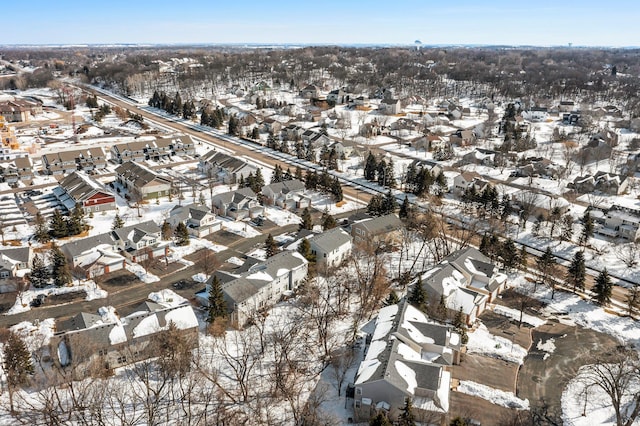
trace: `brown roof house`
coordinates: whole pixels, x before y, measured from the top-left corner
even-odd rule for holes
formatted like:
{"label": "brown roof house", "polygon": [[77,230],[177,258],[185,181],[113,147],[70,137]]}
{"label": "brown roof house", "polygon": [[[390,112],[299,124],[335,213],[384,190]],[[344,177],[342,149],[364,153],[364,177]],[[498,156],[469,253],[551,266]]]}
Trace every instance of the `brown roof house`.
{"label": "brown roof house", "polygon": [[145,165],[137,162],[129,161],[116,168],[117,180],[132,196],[144,199],[152,199],[167,196],[171,193],[172,187],[172,181],[170,177],[166,175],[162,175],[152,170]]}
{"label": "brown roof house", "polygon": [[356,222],[351,225],[351,233],[354,243],[358,244],[367,243],[380,243],[384,242],[393,244],[399,237],[399,230],[403,227],[403,223],[396,214],[392,213],[386,215],[360,221]]}

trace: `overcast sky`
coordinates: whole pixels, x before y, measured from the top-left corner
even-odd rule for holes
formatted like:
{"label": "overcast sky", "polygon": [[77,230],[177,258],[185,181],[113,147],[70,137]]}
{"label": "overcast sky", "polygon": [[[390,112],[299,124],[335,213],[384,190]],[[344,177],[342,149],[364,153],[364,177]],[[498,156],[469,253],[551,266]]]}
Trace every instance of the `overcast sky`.
{"label": "overcast sky", "polygon": [[15,13],[4,13],[0,44],[92,44],[115,43],[281,43],[330,44],[413,44],[416,39],[425,44],[485,44],[540,45],[640,46],[640,4],[637,0],[609,1],[584,0],[580,1],[459,0],[453,1],[411,0],[326,0],[320,1],[298,0],[259,1],[255,0],[155,0],[50,1],[30,0],[24,3],[14,3]]}

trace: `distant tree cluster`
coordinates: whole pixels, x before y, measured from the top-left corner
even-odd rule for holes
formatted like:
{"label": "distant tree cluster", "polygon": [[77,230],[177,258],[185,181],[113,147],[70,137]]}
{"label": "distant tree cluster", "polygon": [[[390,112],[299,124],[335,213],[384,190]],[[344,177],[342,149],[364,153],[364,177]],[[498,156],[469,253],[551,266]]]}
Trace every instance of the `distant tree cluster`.
{"label": "distant tree cluster", "polygon": [[196,119],[196,110],[194,101],[190,100],[183,102],[179,92],[176,92],[173,98],[169,97],[165,92],[154,91],[154,92],[148,103],[149,106],[161,109],[165,111],[169,114],[180,116],[186,120]]}
{"label": "distant tree cluster", "polygon": [[325,169],[322,173],[318,174],[316,170],[312,171],[308,170],[304,179],[306,188],[310,190],[318,191],[331,194],[336,202],[339,202],[343,200],[343,195],[342,186],[339,181],[338,177],[332,176]]}

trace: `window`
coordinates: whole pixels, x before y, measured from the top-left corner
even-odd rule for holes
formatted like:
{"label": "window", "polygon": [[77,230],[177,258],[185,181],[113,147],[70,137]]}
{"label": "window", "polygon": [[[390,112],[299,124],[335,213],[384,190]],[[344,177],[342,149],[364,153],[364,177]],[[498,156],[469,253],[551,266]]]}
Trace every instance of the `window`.
{"label": "window", "polygon": [[356,395],[362,395],[362,388],[360,387],[356,387],[355,390]]}
{"label": "window", "polygon": [[0,274],[0,278],[5,278],[9,277],[9,272],[7,271],[1,271]]}
{"label": "window", "polygon": [[361,404],[361,401],[357,400],[355,402],[355,408],[360,408]]}
{"label": "window", "polygon": [[122,364],[126,363],[127,359],[126,356],[120,356],[117,358],[117,362],[120,364]]}

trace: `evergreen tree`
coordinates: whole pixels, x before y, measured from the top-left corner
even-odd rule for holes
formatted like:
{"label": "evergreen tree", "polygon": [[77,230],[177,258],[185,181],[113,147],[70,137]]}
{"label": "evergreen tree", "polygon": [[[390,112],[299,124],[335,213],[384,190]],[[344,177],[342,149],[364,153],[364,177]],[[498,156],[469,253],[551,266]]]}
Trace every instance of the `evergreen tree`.
{"label": "evergreen tree", "polygon": [[490,256],[490,239],[489,235],[485,232],[482,236],[481,241],[479,247],[479,251],[487,256]]}
{"label": "evergreen tree", "polygon": [[468,424],[466,420],[465,420],[461,417],[457,416],[450,422],[449,426],[468,426]]}
{"label": "evergreen tree", "polygon": [[367,213],[368,213],[374,216],[379,216],[383,214],[384,202],[382,196],[377,194],[372,196],[367,206]]}
{"label": "evergreen tree", "polygon": [[382,186],[386,186],[389,176],[387,176],[387,165],[386,160],[382,159],[378,162],[377,167],[377,181],[378,185]]}
{"label": "evergreen tree", "polygon": [[122,218],[120,217],[118,213],[116,213],[112,225],[112,230],[119,229],[123,227],[124,226],[124,222]]}
{"label": "evergreen tree", "polygon": [[397,202],[395,197],[392,193],[390,189],[385,196],[383,206],[383,214],[387,214],[392,213],[396,210],[397,206]]}
{"label": "evergreen tree", "polygon": [[392,426],[392,424],[388,418],[383,412],[378,412],[375,416],[371,418],[369,422],[369,426]]}
{"label": "evergreen tree", "polygon": [[255,193],[259,193],[265,185],[265,183],[261,170],[261,168],[257,168],[254,177],[254,182],[251,188]]}
{"label": "evergreen tree", "polygon": [[410,303],[419,309],[422,310],[425,308],[427,300],[427,296],[421,282],[416,282],[414,285],[412,290],[408,298],[408,302]]}
{"label": "evergreen tree", "polygon": [[323,215],[322,224],[323,230],[326,231],[330,229],[336,228],[338,225],[334,217],[328,213],[324,213]]}
{"label": "evergreen tree", "polygon": [[44,243],[48,242],[51,238],[48,227],[43,217],[40,212],[37,212],[35,218],[35,230],[34,237],[37,242]]}
{"label": "evergreen tree", "polygon": [[337,203],[341,202],[344,199],[342,186],[339,181],[338,177],[334,177],[332,181],[330,191],[334,199]]}
{"label": "evergreen tree", "polygon": [[257,140],[260,139],[260,133],[258,128],[257,127],[253,127],[251,135],[251,137],[253,140]]}
{"label": "evergreen tree", "polygon": [[234,116],[236,115],[232,115],[229,117],[228,124],[228,134],[232,135],[237,136],[239,129],[239,124],[238,119]]}
{"label": "evergreen tree", "polygon": [[[550,278],[552,282],[554,281],[553,277],[555,270],[556,265],[556,261],[555,257],[552,252],[550,246],[548,246],[542,256],[538,257],[536,261],[538,270],[539,270],[541,280],[545,284],[549,284]],[[555,286],[553,283],[551,286],[553,291],[555,291]],[[552,293],[552,299],[553,297],[553,292]]]}
{"label": "evergreen tree", "polygon": [[265,244],[266,257],[269,258],[275,255],[278,251],[278,247],[271,233],[269,233],[266,239]]}
{"label": "evergreen tree", "polygon": [[395,188],[396,184],[394,173],[395,175],[393,160],[389,159],[388,163],[386,165],[384,173],[385,179],[385,185],[390,188]]}
{"label": "evergreen tree", "polygon": [[561,227],[560,234],[560,239],[563,241],[571,241],[573,233],[573,218],[570,214],[566,214],[561,218],[560,229]]}
{"label": "evergreen tree", "polygon": [[509,270],[517,266],[519,253],[516,248],[514,241],[509,237],[501,246],[500,251],[500,256],[502,259],[504,267]]}
{"label": "evergreen tree", "polygon": [[394,290],[391,290],[388,296],[385,300],[384,304],[385,306],[389,306],[397,304],[401,301]]}
{"label": "evergreen tree", "polygon": [[30,276],[30,281],[33,286],[37,288],[41,288],[46,287],[49,283],[50,275],[49,271],[44,262],[43,258],[39,254],[35,253],[33,257]]}
{"label": "evergreen tree", "polygon": [[373,153],[369,152],[368,156],[365,163],[364,174],[365,179],[370,181],[374,181],[378,167],[377,161]]}
{"label": "evergreen tree", "polygon": [[300,224],[300,229],[312,230],[313,228],[313,223],[311,215],[309,208],[305,208],[302,213],[302,221]]}
{"label": "evergreen tree", "polygon": [[74,208],[71,213],[71,215],[67,223],[67,229],[68,235],[77,235],[81,233],[85,230],[86,226],[84,219],[84,210],[79,202]]}
{"label": "evergreen tree", "polygon": [[30,378],[34,373],[34,367],[31,355],[25,343],[20,336],[10,330],[8,337],[3,349],[3,356],[4,360],[3,365],[6,379],[6,383],[9,391],[10,409],[12,413],[14,411],[13,402],[13,393],[16,388],[29,384]]}
{"label": "evergreen tree", "polygon": [[586,277],[586,273],[584,253],[581,249],[575,253],[575,254],[567,270],[566,274],[566,278],[567,285],[572,286],[574,293],[578,289],[584,289]]}
{"label": "evergreen tree", "polygon": [[190,244],[190,238],[187,226],[181,221],[176,227],[174,234],[176,240],[175,242],[176,246],[186,246]]}
{"label": "evergreen tree", "polygon": [[68,226],[67,222],[58,209],[55,209],[49,223],[49,233],[52,238],[62,238],[68,236]]}
{"label": "evergreen tree", "polygon": [[202,112],[201,114],[200,123],[202,125],[210,125],[210,121],[211,121],[210,115],[208,111],[209,110],[205,108]]}
{"label": "evergreen tree", "polygon": [[401,204],[399,212],[399,216],[401,219],[405,219],[409,217],[411,206],[408,200],[408,198],[405,194],[405,197],[402,204]]}
{"label": "evergreen tree", "polygon": [[409,397],[405,399],[405,404],[398,418],[398,422],[396,424],[399,426],[416,426],[415,417],[413,410],[412,401]]}
{"label": "evergreen tree", "polygon": [[296,179],[300,181],[304,181],[303,175],[302,173],[302,169],[298,166],[297,165],[295,171],[294,175],[295,179]]}
{"label": "evergreen tree", "polygon": [[278,183],[283,181],[283,173],[282,169],[278,163],[276,163],[271,179],[271,183]]}
{"label": "evergreen tree", "polygon": [[460,335],[462,345],[466,345],[468,341],[467,326],[464,319],[464,314],[461,306],[455,315],[453,323],[455,331]]}
{"label": "evergreen tree", "polygon": [[610,278],[606,268],[597,276],[594,287],[592,289],[595,294],[594,299],[598,304],[602,305],[606,305],[610,302],[612,293],[612,289],[613,285]]}
{"label": "evergreen tree", "polygon": [[212,324],[216,318],[225,318],[227,314],[227,306],[223,295],[221,283],[216,275],[213,276],[210,286],[208,298],[209,305],[208,312],[208,316],[207,321]]}
{"label": "evergreen tree", "polygon": [[581,220],[582,230],[579,241],[579,244],[585,246],[588,242],[589,238],[593,237],[594,229],[593,219],[591,217],[589,211],[585,211],[584,215]]}
{"label": "evergreen tree", "polygon": [[60,249],[55,243],[52,243],[50,251],[50,257],[52,265],[52,275],[55,287],[60,287],[68,285],[72,280],[71,274],[67,260],[65,256]]}
{"label": "evergreen tree", "polygon": [[310,243],[308,239],[307,238],[303,238],[298,247],[298,252],[307,259],[307,261],[311,262],[315,262],[316,259],[314,254],[312,252]]}

